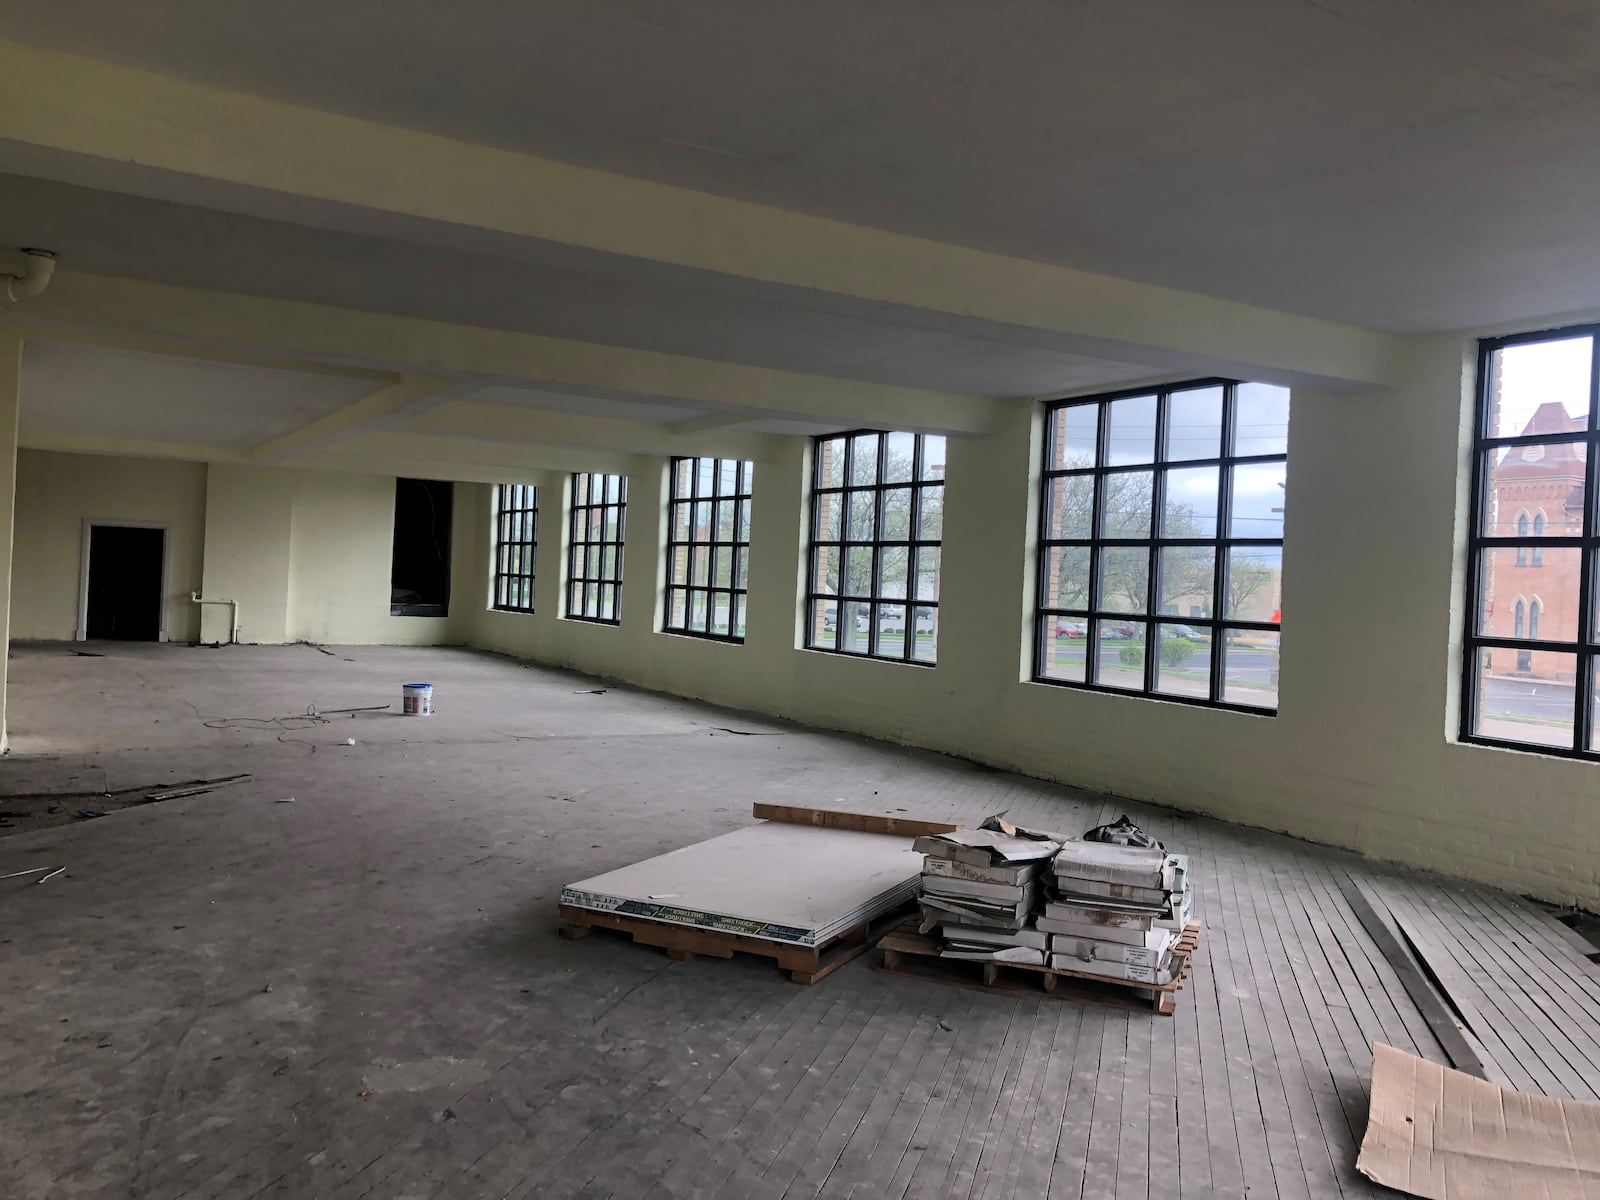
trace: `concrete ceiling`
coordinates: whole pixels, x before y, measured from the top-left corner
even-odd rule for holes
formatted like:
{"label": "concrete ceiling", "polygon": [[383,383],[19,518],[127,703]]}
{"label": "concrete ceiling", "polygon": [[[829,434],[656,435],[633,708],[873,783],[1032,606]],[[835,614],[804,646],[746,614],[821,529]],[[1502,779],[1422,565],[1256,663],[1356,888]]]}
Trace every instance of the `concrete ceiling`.
{"label": "concrete ceiling", "polygon": [[528,239],[491,238],[433,225],[409,224],[406,238],[327,229],[13,175],[0,175],[0,245],[41,245],[60,249],[64,268],[552,336],[770,367],[832,377],[986,395],[1041,395],[1148,378],[1151,368],[1028,344],[1026,332],[969,320],[951,328],[931,328],[927,314],[606,254]]}
{"label": "concrete ceiling", "polygon": [[41,341],[28,343],[24,348],[22,402],[19,423],[24,436],[45,433],[209,446],[241,450],[253,449],[335,412],[374,390],[373,380],[166,356],[109,347],[59,344]]}
{"label": "concrete ceiling", "polygon": [[[1600,305],[1600,234],[1590,199],[1600,188],[1593,119],[1600,95],[1600,9],[1585,0],[1323,0],[1305,5],[1259,0],[1200,5],[1188,0],[1021,0],[996,6],[941,0],[752,5],[746,0],[570,0],[514,5],[478,0],[439,6],[390,0],[279,0],[268,19],[243,1],[6,0],[5,37],[318,108],[847,221],[1366,326],[1411,331],[1493,324]],[[824,346],[835,339],[821,323],[793,337]],[[865,373],[890,368],[844,355],[838,369]],[[751,345],[750,354],[796,354],[792,346]],[[926,348],[901,345],[886,357],[913,357]]]}

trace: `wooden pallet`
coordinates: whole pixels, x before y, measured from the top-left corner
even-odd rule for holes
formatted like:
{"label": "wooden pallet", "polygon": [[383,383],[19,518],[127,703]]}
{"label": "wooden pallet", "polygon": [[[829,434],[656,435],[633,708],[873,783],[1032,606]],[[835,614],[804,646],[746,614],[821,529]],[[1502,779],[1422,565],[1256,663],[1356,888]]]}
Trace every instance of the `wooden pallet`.
{"label": "wooden pallet", "polygon": [[775,959],[779,968],[788,972],[792,981],[806,985],[818,981],[869,949],[880,935],[902,922],[914,899],[875,919],[852,927],[821,946],[810,947],[719,931],[678,925],[565,905],[557,906],[562,923],[559,935],[572,941],[586,936],[596,927],[630,934],[634,942],[661,947],[673,961],[685,961],[700,956],[729,959],[736,953],[755,954]]}
{"label": "wooden pallet", "polygon": [[918,932],[918,919],[912,918],[893,929],[879,942],[884,955],[879,969],[895,974],[1003,994],[1035,997],[1043,995],[1171,1015],[1175,1012],[1176,992],[1182,989],[1191,968],[1192,958],[1199,946],[1200,922],[1191,920],[1176,940],[1172,953],[1175,970],[1172,982],[1157,987],[1049,966],[1007,962],[988,962],[940,957],[940,940]]}

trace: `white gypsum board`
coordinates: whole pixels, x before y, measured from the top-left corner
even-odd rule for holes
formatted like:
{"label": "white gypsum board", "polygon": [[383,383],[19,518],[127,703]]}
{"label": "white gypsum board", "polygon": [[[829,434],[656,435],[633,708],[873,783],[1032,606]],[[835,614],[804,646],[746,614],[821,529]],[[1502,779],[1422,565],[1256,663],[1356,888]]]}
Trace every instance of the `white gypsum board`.
{"label": "white gypsum board", "polygon": [[568,885],[568,890],[800,929],[826,934],[877,913],[898,894],[910,895],[920,875],[922,857],[911,850],[912,838],[768,821]]}

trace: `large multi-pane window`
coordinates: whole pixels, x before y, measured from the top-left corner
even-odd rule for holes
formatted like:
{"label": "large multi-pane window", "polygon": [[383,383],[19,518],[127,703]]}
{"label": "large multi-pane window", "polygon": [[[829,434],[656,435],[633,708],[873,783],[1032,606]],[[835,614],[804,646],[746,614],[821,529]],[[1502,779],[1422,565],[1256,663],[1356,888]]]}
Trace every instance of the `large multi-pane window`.
{"label": "large multi-pane window", "polygon": [[1278,690],[1283,520],[1289,404],[1288,389],[1262,384],[1211,380],[1054,403],[1046,410],[1038,560],[1034,679],[1042,682],[1259,711],[1276,711]]}
{"label": "large multi-pane window", "polygon": [[815,439],[812,530],[807,592],[806,642],[807,648],[933,665],[936,658],[945,468],[945,439],[939,436],[870,431]]}
{"label": "large multi-pane window", "polygon": [[496,496],[494,563],[492,607],[499,610],[528,613],[534,612],[534,587],[537,534],[538,489],[533,485],[498,485]]}
{"label": "large multi-pane window", "polygon": [[664,630],[728,641],[743,641],[745,633],[753,462],[701,457],[672,460],[667,552],[668,573]]}
{"label": "large multi-pane window", "polygon": [[571,476],[571,513],[566,617],[612,624],[619,624],[627,482],[627,476],[579,472]]}
{"label": "large multi-pane window", "polygon": [[1595,602],[1599,540],[1595,511],[1594,449],[1600,440],[1593,400],[1596,393],[1596,325],[1486,340],[1481,343],[1472,486],[1474,525],[1471,533],[1462,734],[1466,739],[1585,757],[1600,755],[1594,717],[1600,677],[1600,630]]}

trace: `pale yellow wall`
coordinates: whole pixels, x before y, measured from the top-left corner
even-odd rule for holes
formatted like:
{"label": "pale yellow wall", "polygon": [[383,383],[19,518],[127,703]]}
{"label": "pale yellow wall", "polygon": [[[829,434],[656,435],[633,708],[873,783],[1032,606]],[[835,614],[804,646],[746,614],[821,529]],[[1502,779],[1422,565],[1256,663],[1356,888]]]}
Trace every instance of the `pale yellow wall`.
{"label": "pale yellow wall", "polygon": [[471,485],[459,485],[454,515],[451,616],[444,618],[390,616],[390,581],[395,492],[395,477],[311,471],[288,471],[294,489],[288,622],[289,640],[353,644],[452,644],[466,641],[466,614],[483,601],[468,577],[474,557]]}
{"label": "pale yellow wall", "polygon": [[[1455,741],[1470,342],[1462,336],[1420,341],[1402,387],[1363,396],[1294,396],[1286,522],[1281,713],[1271,718],[1043,686],[1025,681],[1037,440],[1035,414],[1023,404],[994,436],[950,442],[939,662],[933,670],[796,650],[799,567],[804,554],[805,449],[798,439],[781,462],[760,465],[755,483],[749,637],[742,648],[656,633],[662,530],[638,499],[657,494],[665,462],[641,459],[633,476],[621,627],[559,620],[562,475],[544,476],[536,614],[474,613],[472,644],[697,697],[937,749],[1063,781],[1257,824],[1557,899],[1600,904],[1599,766]],[[488,538],[487,499],[480,506],[479,539]]]}
{"label": "pale yellow wall", "polygon": [[77,624],[84,519],[143,521],[170,526],[167,632],[173,641],[227,642],[231,613],[227,605],[205,605],[203,620],[189,593],[238,602],[240,641],[269,644],[300,640],[340,644],[455,644],[465,641],[471,611],[482,602],[483,547],[474,539],[474,512],[482,503],[482,488],[459,484],[453,548],[454,595],[447,619],[395,617],[388,613],[395,477],[233,464],[206,464],[22,450],[19,454],[12,630],[18,639],[71,639]]}
{"label": "pale yellow wall", "polygon": [[16,639],[71,639],[77,627],[84,521],[102,519],[169,526],[168,560],[164,607],[169,640],[192,641],[199,635],[199,616],[188,595],[201,586],[206,496],[206,465],[198,463],[64,454],[24,449],[18,452],[11,636]]}

